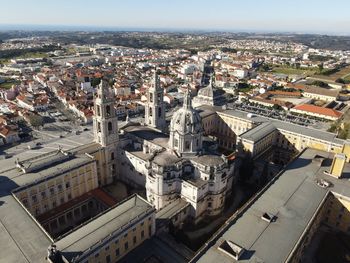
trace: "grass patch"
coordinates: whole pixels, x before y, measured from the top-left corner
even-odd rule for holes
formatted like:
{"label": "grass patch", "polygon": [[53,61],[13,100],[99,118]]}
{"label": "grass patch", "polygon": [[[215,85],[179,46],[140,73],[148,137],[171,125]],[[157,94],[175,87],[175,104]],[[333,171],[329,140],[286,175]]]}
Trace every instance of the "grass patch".
{"label": "grass patch", "polygon": [[3,89],[9,89],[13,86],[12,85],[20,84],[19,83],[18,81],[8,81],[10,82],[5,82],[0,84],[0,88]]}
{"label": "grass patch", "polygon": [[350,80],[350,66],[346,66],[346,67],[338,69],[337,71],[332,74],[326,75],[316,75],[315,77],[322,79],[333,81],[337,80],[338,79],[343,78],[345,80]]}
{"label": "grass patch", "polygon": [[273,66],[272,71],[272,72],[281,74],[292,75],[306,75],[308,76],[313,75],[319,70],[315,68],[309,69],[297,68],[285,66]]}
{"label": "grass patch", "polygon": [[0,59],[0,64],[8,64],[10,62],[9,59]]}
{"label": "grass patch", "polygon": [[15,59],[19,59],[36,58],[47,58],[48,56],[48,54],[43,52],[29,52],[27,53],[26,53],[17,57],[15,57]]}

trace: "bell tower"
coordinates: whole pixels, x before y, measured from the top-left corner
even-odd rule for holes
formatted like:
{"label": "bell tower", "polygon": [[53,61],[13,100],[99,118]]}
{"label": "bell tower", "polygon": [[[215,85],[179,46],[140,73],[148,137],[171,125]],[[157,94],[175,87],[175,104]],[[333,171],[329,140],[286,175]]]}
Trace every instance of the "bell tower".
{"label": "bell tower", "polygon": [[98,87],[94,105],[94,116],[93,120],[94,140],[95,142],[100,144],[103,148],[103,153],[99,162],[105,164],[104,167],[100,167],[105,171],[101,175],[99,179],[100,183],[105,184],[111,183],[116,175],[117,159],[117,146],[119,138],[118,133],[118,120],[114,106],[115,104],[115,98],[114,93],[109,87],[108,81],[102,79],[100,84]]}
{"label": "bell tower", "polygon": [[145,124],[152,127],[156,128],[162,131],[164,131],[166,125],[165,118],[165,110],[163,98],[164,96],[164,92],[162,88],[160,86],[160,82],[159,77],[157,73],[157,71],[155,71],[153,79],[153,82],[150,88],[148,89],[147,94],[147,102],[145,106]]}

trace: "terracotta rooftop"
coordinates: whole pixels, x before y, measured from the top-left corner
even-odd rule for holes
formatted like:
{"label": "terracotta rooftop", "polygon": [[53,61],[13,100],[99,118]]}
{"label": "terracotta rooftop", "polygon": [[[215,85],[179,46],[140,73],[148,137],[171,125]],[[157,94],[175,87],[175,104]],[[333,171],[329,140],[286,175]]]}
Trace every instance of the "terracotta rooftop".
{"label": "terracotta rooftop", "polygon": [[302,105],[295,106],[293,109],[309,112],[318,114],[326,116],[334,117],[338,118],[343,115],[342,114],[342,113],[333,109],[327,108],[322,107],[308,104],[300,104]]}

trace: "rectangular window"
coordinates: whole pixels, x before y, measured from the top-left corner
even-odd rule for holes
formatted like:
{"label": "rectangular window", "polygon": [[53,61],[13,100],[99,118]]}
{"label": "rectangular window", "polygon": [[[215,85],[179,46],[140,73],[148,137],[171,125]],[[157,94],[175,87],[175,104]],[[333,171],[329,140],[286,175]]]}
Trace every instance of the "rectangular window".
{"label": "rectangular window", "polygon": [[185,149],[188,150],[190,149],[190,141],[186,141],[185,144]]}
{"label": "rectangular window", "polygon": [[125,242],[124,246],[125,250],[128,250],[128,242]]}
{"label": "rectangular window", "polygon": [[115,251],[116,258],[117,257],[120,255],[120,251],[118,247]]}
{"label": "rectangular window", "polygon": [[137,241],[137,239],[135,235],[133,238],[133,244],[135,245]]}

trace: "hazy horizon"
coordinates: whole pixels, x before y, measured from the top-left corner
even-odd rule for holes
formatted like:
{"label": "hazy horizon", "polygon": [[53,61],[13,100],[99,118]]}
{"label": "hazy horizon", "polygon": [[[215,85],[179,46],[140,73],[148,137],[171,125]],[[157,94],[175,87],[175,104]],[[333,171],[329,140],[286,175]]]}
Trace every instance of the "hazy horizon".
{"label": "hazy horizon", "polygon": [[268,34],[308,34],[323,35],[346,36],[350,36],[350,33],[344,32],[311,31],[290,31],[262,29],[258,30],[250,29],[231,29],[219,28],[215,29],[197,28],[178,28],[144,27],[129,27],[107,26],[85,25],[53,25],[37,24],[33,25],[29,24],[28,25],[12,24],[0,24],[0,32],[13,31],[63,31],[72,32],[76,31],[89,32],[101,32],[99,31],[121,32],[125,31],[126,32],[162,32],[167,33],[176,32],[180,33],[195,32],[204,32],[212,33],[210,32],[235,33]]}
{"label": "hazy horizon", "polygon": [[218,0],[214,2],[207,0],[176,0],[169,2],[158,0],[143,1],[139,0],[123,1],[102,0],[98,2],[91,0],[76,0],[72,1],[64,0],[54,0],[48,1],[40,0],[32,1],[18,0],[6,1],[0,0],[2,10],[0,18],[0,30],[73,30],[91,31],[108,30],[115,31],[119,30],[160,31],[205,31],[271,33],[296,33],[342,35],[350,35],[350,18],[347,13],[350,8],[350,1],[344,0],[335,0],[331,2],[324,0],[295,0],[291,2],[272,0],[259,1],[253,0],[248,3],[241,1]]}

